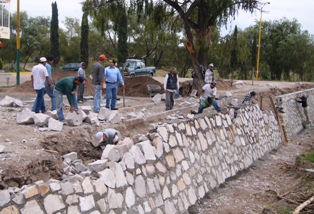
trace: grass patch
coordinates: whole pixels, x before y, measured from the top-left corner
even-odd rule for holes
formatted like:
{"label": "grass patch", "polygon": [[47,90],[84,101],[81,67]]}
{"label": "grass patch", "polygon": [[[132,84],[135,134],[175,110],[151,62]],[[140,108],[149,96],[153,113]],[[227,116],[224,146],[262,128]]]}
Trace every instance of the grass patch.
{"label": "grass patch", "polygon": [[310,163],[314,163],[314,151],[310,151],[306,153],[305,154],[305,158],[306,160],[312,162]]}

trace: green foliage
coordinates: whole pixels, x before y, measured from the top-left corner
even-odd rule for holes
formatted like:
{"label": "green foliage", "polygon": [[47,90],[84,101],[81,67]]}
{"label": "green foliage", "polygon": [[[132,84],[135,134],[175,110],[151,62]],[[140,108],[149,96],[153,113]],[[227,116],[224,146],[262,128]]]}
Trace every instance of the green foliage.
{"label": "green foliage", "polygon": [[[261,60],[264,59],[267,63],[269,65],[271,78],[273,80],[279,80],[283,77],[285,80],[289,80],[289,72],[295,68],[292,67],[296,61],[291,55],[294,52],[299,49],[289,49],[289,45],[292,41],[288,37],[298,39],[297,35],[301,35],[300,24],[296,20],[290,21],[285,18],[284,19],[278,20],[271,22],[263,22],[263,34],[261,42]],[[307,58],[304,54],[298,51],[301,55],[299,56]],[[300,64],[294,66],[299,66],[303,64],[298,58]]]}
{"label": "green foliage", "polygon": [[118,65],[121,67],[128,57],[128,46],[127,41],[128,37],[128,33],[127,29],[128,25],[126,13],[124,6],[119,11],[120,16],[118,28],[118,38],[117,51]]}
{"label": "green foliage", "polygon": [[314,163],[314,151],[310,151],[306,153],[305,154],[305,159],[313,163]]}
{"label": "green foliage", "polygon": [[279,206],[276,210],[276,213],[281,214],[291,214],[292,213],[294,209],[283,205]]}
{"label": "green foliage", "polygon": [[235,26],[234,33],[232,37],[232,48],[230,60],[230,64],[231,68],[233,71],[237,69],[238,59],[238,45],[237,47],[238,33],[237,26]]}
{"label": "green foliage", "polygon": [[[233,33],[222,38],[220,37],[219,28],[230,16],[234,16],[238,9],[243,9],[250,11],[258,2],[240,0],[236,2],[232,0],[224,0],[220,1],[206,0],[195,1],[194,5],[180,5],[174,0],[170,6],[168,0],[158,1],[148,1],[132,0],[130,7],[125,8],[125,2],[121,0],[107,2],[100,0],[86,0],[83,5],[83,15],[81,24],[75,19],[67,17],[65,23],[65,29],[58,29],[58,14],[56,2],[52,4],[52,19],[41,17],[29,17],[26,12],[21,11],[21,62],[35,62],[40,56],[44,56],[49,53],[55,56],[59,55],[62,64],[73,62],[89,61],[89,59],[97,59],[100,54],[104,53],[109,58],[118,59],[119,64],[126,58],[135,55],[144,60],[148,66],[153,65],[159,68],[168,69],[173,66],[177,67],[180,77],[189,76],[189,70],[194,70],[201,65],[207,65],[212,61],[215,65],[215,72],[218,71],[221,78],[229,78],[232,71],[234,78],[251,79],[252,75],[252,68],[256,66],[257,47],[256,43],[259,27],[258,23],[243,30],[237,28],[237,36]],[[313,36],[306,31],[301,31],[301,25],[295,20],[282,19],[270,22],[263,21],[259,78],[269,80],[280,79],[298,81],[314,81],[314,46]],[[0,53],[0,57],[6,65],[15,62],[16,54],[16,13],[11,15],[11,39],[3,41],[4,45]],[[183,45],[188,38],[192,41],[195,53],[191,55]],[[56,38],[51,30],[54,25],[58,45],[54,48],[50,39]],[[91,24],[87,23],[89,18]],[[57,50],[56,54],[51,52]]]}
{"label": "green foliage", "polygon": [[55,2],[53,3],[52,4],[52,17],[50,25],[50,45],[51,43],[50,50],[50,54],[55,57],[53,64],[55,65],[58,64],[58,63],[60,59],[59,38],[59,29],[58,12],[57,3]]}
{"label": "green foliage", "polygon": [[257,40],[256,36],[253,36],[253,40],[251,48],[251,65],[253,68],[256,64],[257,56]]}
{"label": "green foliage", "polygon": [[1,58],[0,60],[0,69],[4,68],[3,67],[3,62]]}
{"label": "green foliage", "polygon": [[84,11],[82,19],[81,35],[80,48],[81,58],[81,62],[86,62],[88,66],[89,53],[88,46],[89,29],[88,18],[88,13]]}
{"label": "green foliage", "polygon": [[16,71],[16,65],[14,64],[10,64],[8,68],[9,73],[10,72],[12,72]]}

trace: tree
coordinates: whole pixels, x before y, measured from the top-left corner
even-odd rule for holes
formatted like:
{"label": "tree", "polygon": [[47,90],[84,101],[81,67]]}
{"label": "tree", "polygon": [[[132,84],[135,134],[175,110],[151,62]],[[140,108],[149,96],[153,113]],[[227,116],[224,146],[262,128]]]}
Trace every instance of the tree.
{"label": "tree", "polygon": [[80,50],[81,56],[81,62],[85,62],[88,66],[89,56],[89,52],[88,48],[89,48],[88,42],[89,32],[88,15],[88,13],[86,12],[84,12],[82,17],[81,32]]}
{"label": "tree", "polygon": [[24,62],[25,62],[23,67],[25,68],[26,64],[31,57],[34,57],[36,62],[40,58],[38,57],[46,55],[49,51],[49,40],[47,36],[48,34],[49,36],[49,21],[51,21],[47,18],[41,17],[32,18],[32,17],[27,20],[27,25],[23,27],[21,37],[21,52],[23,55]]}
{"label": "tree", "polygon": [[50,30],[50,43],[51,45],[50,54],[54,56],[55,58],[53,62],[54,65],[58,64],[58,63],[60,59],[59,39],[59,34],[58,29],[59,31],[58,13],[57,3],[55,2],[53,3],[52,4],[52,16]]}
{"label": "tree", "polygon": [[[63,22],[66,28],[66,34],[68,38],[69,39],[73,37],[76,37],[80,35],[81,31],[81,25],[79,24],[79,20],[76,18],[66,17],[64,22]],[[87,15],[86,13],[86,19],[87,17],[88,13]],[[84,15],[85,11],[83,14]]]}
{"label": "tree", "polygon": [[254,35],[253,39],[251,51],[251,66],[254,67],[255,67],[257,58],[257,39]]}
{"label": "tree", "polygon": [[301,32],[301,26],[296,20],[290,21],[284,17],[284,19],[278,20],[271,22],[267,22],[267,21],[263,23],[263,33],[261,49],[261,57],[268,65],[270,69],[270,78],[273,80],[279,80],[283,77],[287,80],[289,76],[289,72],[291,68],[289,62],[286,57],[288,53],[291,53],[291,49],[286,49],[284,52],[280,47],[287,42],[288,36],[292,34],[299,35]]}
{"label": "tree", "polygon": [[238,49],[237,45],[238,33],[237,26],[235,26],[234,32],[232,38],[232,49],[230,59],[231,75],[231,84],[232,86],[232,82],[234,77],[234,72],[237,68],[238,64]]}
{"label": "tree", "polygon": [[127,41],[128,37],[127,30],[128,25],[125,7],[122,7],[119,11],[119,18],[118,37],[117,53],[118,63],[120,66],[125,62],[128,57],[128,50]]}
{"label": "tree", "polygon": [[[184,1],[162,0],[169,6],[176,11],[182,20],[187,40],[189,43],[190,57],[194,68],[196,72],[196,78],[194,78],[194,85],[200,91],[202,86],[204,83],[199,65],[208,63],[208,55],[211,44],[211,28],[217,24],[226,22],[230,16],[234,16],[239,9],[247,10],[253,13],[253,9],[258,6],[259,2],[255,0],[222,0],[218,1],[214,0],[206,0]],[[145,7],[142,1],[133,0],[131,1],[135,6],[138,1],[137,10],[137,14],[148,15],[142,12]],[[198,50],[194,49],[198,46]]]}

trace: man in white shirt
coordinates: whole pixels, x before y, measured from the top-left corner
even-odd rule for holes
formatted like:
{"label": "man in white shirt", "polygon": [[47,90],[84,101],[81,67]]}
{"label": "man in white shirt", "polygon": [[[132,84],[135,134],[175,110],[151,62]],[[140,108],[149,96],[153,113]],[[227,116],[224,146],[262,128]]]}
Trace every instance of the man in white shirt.
{"label": "man in white shirt", "polygon": [[45,66],[47,62],[47,60],[45,57],[41,57],[39,61],[39,64],[33,67],[32,70],[31,79],[33,88],[35,89],[37,94],[35,108],[35,113],[39,113],[41,111],[43,114],[46,110],[44,102],[45,84],[46,80],[52,90],[53,88],[53,86],[50,80],[48,72]]}
{"label": "man in white shirt", "polygon": [[213,71],[214,66],[213,63],[211,63],[206,71],[205,74],[204,80],[206,84],[209,84],[214,81],[214,69]]}
{"label": "man in white shirt", "polygon": [[221,112],[221,110],[215,98],[217,94],[216,83],[216,81],[212,81],[211,84],[205,84],[202,89],[202,93],[200,99],[200,105],[198,111],[198,112],[192,110],[191,113],[194,114],[201,114],[205,108],[209,107],[209,106],[213,105],[216,111]]}

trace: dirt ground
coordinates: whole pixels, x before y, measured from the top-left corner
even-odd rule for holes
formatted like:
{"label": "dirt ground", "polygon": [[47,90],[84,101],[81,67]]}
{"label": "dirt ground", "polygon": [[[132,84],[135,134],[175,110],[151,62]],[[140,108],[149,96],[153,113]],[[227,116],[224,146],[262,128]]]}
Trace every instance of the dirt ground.
{"label": "dirt ground", "polygon": [[[211,192],[203,199],[189,209],[190,213],[240,214],[269,213],[290,213],[293,209],[313,195],[313,189],[314,185],[311,173],[306,173],[300,169],[314,167],[305,160],[295,162],[296,156],[313,149],[314,143],[314,130],[307,130],[293,138],[289,139],[288,145],[283,146],[255,163],[252,167],[229,180],[217,190]],[[100,158],[102,150],[91,145],[90,140],[97,130],[86,123],[79,127],[69,127],[65,126],[62,132],[54,132],[40,131],[35,125],[17,125],[15,121],[16,115],[21,109],[11,107],[5,108],[0,106],[0,190],[10,187],[18,187],[40,180],[46,181],[50,178],[60,179],[63,175],[62,164],[62,155],[72,152],[77,152],[79,157],[86,164]],[[239,88],[231,86],[230,82],[220,79],[217,84],[218,93],[230,92],[236,97],[240,97],[252,90],[257,91],[259,100],[263,97],[263,111],[272,110],[269,103],[269,96],[273,97],[279,95],[314,87],[314,84],[304,84],[276,82],[271,83],[259,81],[252,86],[250,82],[244,82],[244,86]],[[147,84],[156,84],[162,86],[162,78],[138,77],[125,79],[125,97],[139,98],[131,105],[136,106],[142,106],[146,103],[151,103],[147,89]],[[0,88],[0,97],[7,95],[18,98],[27,103],[36,96],[29,80],[19,86],[7,88]],[[112,128],[117,128],[123,135],[133,137],[137,132],[147,133],[147,126],[138,126],[131,130],[123,125],[111,125]],[[56,82],[65,76],[76,75],[76,72],[53,71],[53,78]],[[92,87],[85,86],[85,96],[93,95]],[[314,205],[310,204],[303,213],[314,213]],[[187,89],[192,81],[186,81],[180,85]],[[119,96],[122,96],[122,90],[119,88]]]}

